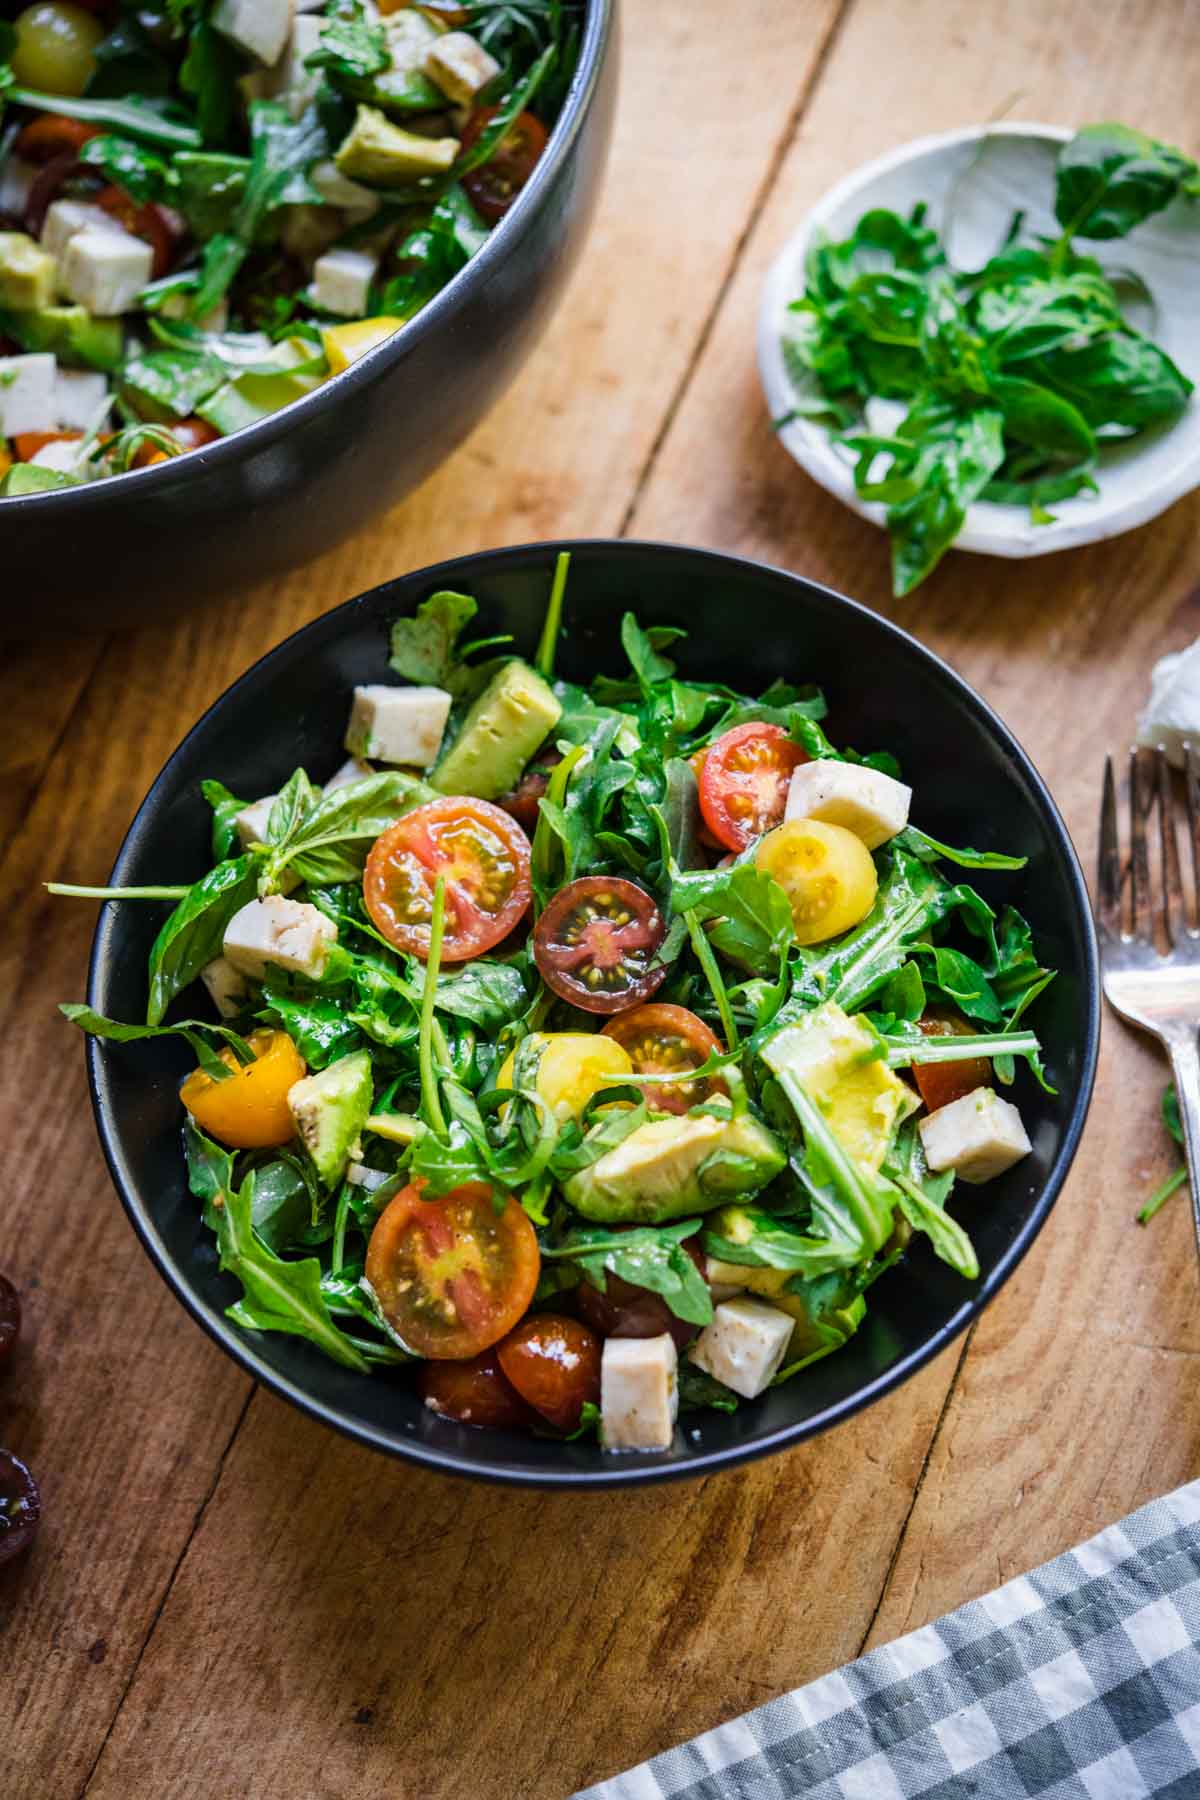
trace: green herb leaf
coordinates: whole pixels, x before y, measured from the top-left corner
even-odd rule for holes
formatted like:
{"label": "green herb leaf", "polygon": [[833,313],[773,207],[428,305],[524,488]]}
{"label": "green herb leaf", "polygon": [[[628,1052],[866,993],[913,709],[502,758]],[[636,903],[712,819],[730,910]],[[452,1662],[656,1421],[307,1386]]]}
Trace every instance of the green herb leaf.
{"label": "green herb leaf", "polygon": [[1198,176],[1197,164],[1181,152],[1125,125],[1105,123],[1083,127],[1059,153],[1056,180],[1055,213],[1065,235],[1103,241],[1123,237],[1147,218],[1164,209],[1185,187],[1191,192]]}
{"label": "green herb leaf", "polygon": [[707,1282],[682,1244],[699,1230],[703,1221],[697,1218],[662,1227],[642,1227],[616,1234],[601,1226],[575,1226],[561,1244],[543,1250],[543,1260],[569,1259],[580,1267],[594,1286],[604,1293],[608,1272],[660,1295],[677,1317],[702,1327],[712,1321],[713,1307]]}
{"label": "green herb leaf", "polygon": [[221,954],[225,929],[233,915],[257,895],[257,866],[254,857],[244,856],[219,863],[192,887],[164,923],[151,949],[149,965],[150,980],[146,1022],[153,1027],[160,1024],[172,999],[197,977],[207,964]]}

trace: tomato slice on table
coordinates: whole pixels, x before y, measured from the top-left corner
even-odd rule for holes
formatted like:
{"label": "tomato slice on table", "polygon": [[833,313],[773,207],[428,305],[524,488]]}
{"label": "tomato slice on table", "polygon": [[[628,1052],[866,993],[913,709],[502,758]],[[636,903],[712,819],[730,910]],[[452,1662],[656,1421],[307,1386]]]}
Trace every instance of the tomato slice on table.
{"label": "tomato slice on table", "polygon": [[783,821],[791,775],[798,765],[811,759],[777,724],[750,722],[733,728],[718,738],[706,753],[699,776],[701,813],[706,827],[721,846],[737,853]]}
{"label": "tomato slice on table", "polygon": [[546,1313],[527,1317],[498,1344],[497,1355],[502,1370],[517,1393],[558,1431],[571,1432],[579,1426],[584,1403],[600,1404],[601,1342],[588,1328],[572,1318]]}
{"label": "tomato slice on table", "polygon": [[480,955],[506,937],[527,910],[531,896],[529,839],[507,812],[490,802],[470,797],[447,797],[414,810],[385,831],[375,842],[368,857],[364,877],[364,902],[377,929],[398,949],[424,958],[428,955],[434,888],[439,873],[445,878],[445,927],[441,960],[454,963]]}
{"label": "tomato slice on table", "polygon": [[604,1014],[619,1012],[638,1004],[664,981],[667,969],[652,962],[665,934],[665,924],[654,897],[631,880],[596,875],[575,880],[558,891],[538,920],[532,938],[535,961],[544,981],[555,994],[584,1010]]}
{"label": "tomato slice on table", "polygon": [[[495,223],[507,212],[528,180],[547,143],[547,130],[532,113],[525,111],[518,115],[488,161],[462,176],[462,185],[475,208],[488,223]],[[500,108],[493,106],[479,109],[468,122],[462,137],[462,154],[467,153],[495,118]]]}
{"label": "tomato slice on table", "polygon": [[416,1354],[435,1360],[474,1358],[509,1332],[527,1310],[536,1288],[541,1257],[532,1224],[518,1202],[509,1198],[498,1211],[499,1198],[486,1183],[467,1183],[439,1199],[425,1200],[414,1181],[389,1203],[372,1229],[364,1271],[386,1317],[406,1345]]}
{"label": "tomato slice on table", "polygon": [[418,1379],[418,1391],[430,1410],[461,1423],[492,1429],[527,1429],[539,1422],[539,1416],[520,1396],[505,1376],[498,1360],[496,1350],[493,1346],[468,1361],[438,1361],[423,1363]]}
{"label": "tomato slice on table", "polygon": [[642,1090],[651,1108],[681,1115],[713,1094],[728,1092],[723,1081],[713,1076],[698,1082],[685,1079],[688,1072],[701,1066],[711,1055],[722,1053],[724,1046],[707,1025],[692,1011],[673,1004],[653,1003],[624,1012],[604,1027],[602,1034],[613,1038],[627,1051],[637,1074],[679,1074],[678,1082],[649,1084]]}
{"label": "tomato slice on table", "polygon": [[[948,1105],[979,1087],[990,1085],[994,1076],[990,1058],[978,1057],[956,1061],[912,1065],[912,1073],[923,1101],[930,1112]],[[956,1013],[945,1009],[931,1012],[918,1022],[918,1028],[925,1036],[974,1035],[977,1029]]]}

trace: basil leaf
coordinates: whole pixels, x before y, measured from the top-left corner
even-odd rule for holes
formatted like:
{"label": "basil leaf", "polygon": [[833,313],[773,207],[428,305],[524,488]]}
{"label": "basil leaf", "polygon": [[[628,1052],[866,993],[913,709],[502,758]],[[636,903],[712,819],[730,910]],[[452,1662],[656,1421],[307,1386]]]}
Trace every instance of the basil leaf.
{"label": "basil leaf", "polygon": [[1056,180],[1055,213],[1065,235],[1101,241],[1124,237],[1140,223],[1169,205],[1181,191],[1197,192],[1198,165],[1181,152],[1125,125],[1105,123],[1083,127],[1059,153]]}
{"label": "basil leaf", "polygon": [[160,1024],[172,999],[197,977],[207,964],[221,954],[225,929],[233,915],[257,896],[257,863],[254,857],[244,856],[219,863],[191,888],[164,923],[151,950],[149,964],[150,979],[146,1021],[154,1027]]}
{"label": "basil leaf", "polygon": [[406,680],[415,684],[439,686],[454,691],[450,681],[461,675],[462,664],[456,646],[462,632],[478,612],[477,602],[469,596],[449,591],[439,591],[420,603],[414,616],[395,619],[391,630],[390,667]]}
{"label": "basil leaf", "polygon": [[577,1264],[596,1288],[604,1293],[608,1273],[660,1295],[675,1316],[702,1327],[712,1321],[713,1307],[708,1284],[682,1243],[696,1234],[703,1222],[697,1218],[662,1227],[642,1227],[616,1234],[603,1227],[575,1226],[563,1242],[542,1252],[544,1260],[569,1259]]}

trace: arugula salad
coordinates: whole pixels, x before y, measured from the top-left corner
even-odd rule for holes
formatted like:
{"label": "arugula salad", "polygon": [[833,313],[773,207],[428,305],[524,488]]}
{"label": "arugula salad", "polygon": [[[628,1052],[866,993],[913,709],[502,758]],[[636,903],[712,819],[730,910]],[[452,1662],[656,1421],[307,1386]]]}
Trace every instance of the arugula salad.
{"label": "arugula salad", "polygon": [[514,203],[542,154],[576,66],[584,0],[197,0],[40,0],[0,23],[0,498],[70,486],[164,461],[251,425],[308,393],[402,328],[466,265]]}
{"label": "arugula salad", "polygon": [[1126,126],[1108,123],[1084,127],[1059,151],[1053,197],[1058,236],[1034,235],[1018,210],[994,255],[979,270],[955,267],[947,249],[951,220],[934,229],[922,204],[906,217],[885,209],[867,210],[843,242],[817,236],[806,258],[804,295],[792,303],[781,350],[794,388],[794,405],[777,427],[804,416],[822,421],[852,461],[856,491],[863,500],[884,504],[891,541],[894,594],[904,596],[929,575],[962,530],[968,508],[978,500],[1025,506],[1035,524],[1053,523],[1052,505],[1097,490],[1095,478],[1102,448],[1176,419],[1189,403],[1194,384],[1130,317],[1136,307],[1153,315],[1153,297],[1136,276],[1080,250],[1076,242],[1112,244],[1180,196],[1200,196],[1200,167],[1183,153]]}
{"label": "arugula salad", "polygon": [[119,1042],[172,1034],[187,1040],[197,1065],[181,1086],[182,1154],[222,1265],[243,1289],[228,1315],[247,1332],[293,1332],[366,1378],[408,1367],[430,1409],[474,1426],[574,1435],[596,1431],[607,1452],[668,1448],[680,1407],[733,1409],[845,1345],[864,1320],[869,1289],[919,1235],[967,1282],[980,1272],[967,1228],[947,1207],[954,1189],[994,1179],[1030,1151],[1013,1083],[1047,1082],[1028,1010],[1050,981],[1019,912],[994,909],[965,875],[1022,868],[1022,859],[946,846],[909,821],[911,793],[891,755],[834,749],[810,670],[790,671],[757,698],[679,675],[668,651],[680,631],[620,621],[626,669],[581,685],[554,676],[568,558],[556,564],[541,644],[529,663],[503,638],[472,639],[475,600],[439,591],[391,629],[391,677],[350,695],[345,765],[298,769],[277,793],[258,798],[207,780],[214,865],[189,887],[52,891],[173,906],[152,947],[145,1023],[118,1023],[76,1004],[62,1010],[86,1032]]}

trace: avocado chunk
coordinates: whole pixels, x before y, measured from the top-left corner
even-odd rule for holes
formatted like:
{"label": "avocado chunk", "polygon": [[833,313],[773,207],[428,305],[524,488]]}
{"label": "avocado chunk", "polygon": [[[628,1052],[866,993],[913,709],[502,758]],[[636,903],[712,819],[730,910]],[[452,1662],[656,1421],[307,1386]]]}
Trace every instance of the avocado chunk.
{"label": "avocado chunk", "polygon": [[561,717],[562,706],[550,687],[534,669],[518,659],[505,663],[470,707],[457,737],[430,777],[433,786],[442,794],[465,794],[493,801],[516,786],[525,767]]}
{"label": "avocado chunk", "polygon": [[[705,1261],[710,1284],[741,1289],[764,1299],[793,1318],[795,1322],[787,1354],[790,1361],[834,1348],[852,1336],[865,1314],[865,1304],[850,1275],[839,1271],[809,1280],[792,1270],[725,1260],[710,1250]],[[721,1207],[704,1221],[707,1236],[722,1238],[733,1252],[751,1242],[764,1215],[737,1204]]]}
{"label": "avocado chunk", "polygon": [[423,72],[424,61],[431,45],[443,33],[420,12],[407,8],[380,19],[390,60],[389,66],[376,74],[343,84],[353,96],[393,114],[436,111],[445,107],[446,97]]}
{"label": "avocado chunk", "polygon": [[347,177],[380,187],[404,187],[423,177],[444,174],[453,166],[459,150],[459,140],[453,137],[427,138],[408,131],[392,123],[377,109],[360,103],[353,127],[335,154],[336,167]]}
{"label": "avocado chunk", "polygon": [[123,358],[124,335],[120,319],[114,318],[94,319],[81,304],[46,305],[23,313],[0,309],[0,334],[12,337],[26,352],[54,354],[63,365],[89,367],[106,373],[116,371]]}
{"label": "avocado chunk", "polygon": [[584,1218],[607,1223],[655,1223],[710,1209],[726,1199],[759,1191],[779,1173],[786,1161],[785,1149],[772,1132],[749,1113],[730,1119],[703,1114],[668,1117],[645,1123],[591,1165],[568,1178],[563,1190],[570,1203]]}
{"label": "avocado chunk", "polygon": [[291,1087],[286,1098],[297,1132],[322,1181],[330,1185],[340,1177],[353,1152],[370,1112],[373,1093],[372,1067],[369,1052],[360,1051],[333,1063],[318,1073],[303,1078]]}
{"label": "avocado chunk", "polygon": [[771,1042],[768,1063],[773,1069],[781,1052],[786,1050],[786,1065],[819,1107],[833,1133],[858,1164],[878,1174],[898,1125],[916,1108],[920,1101],[880,1055],[879,1039],[859,1016],[849,1016],[836,1002],[826,1001]]}
{"label": "avocado chunk", "polygon": [[55,259],[39,245],[35,239],[22,232],[0,231],[0,306],[22,312],[49,306],[54,298],[56,271]]}
{"label": "avocado chunk", "polygon": [[315,353],[312,345],[303,338],[289,338],[278,344],[262,359],[279,365],[279,373],[245,373],[221,385],[206,398],[195,405],[194,412],[225,436],[270,415],[310,392],[326,378],[317,372],[301,372],[305,364],[311,365]]}
{"label": "avocado chunk", "polygon": [[0,480],[0,498],[16,497],[83,484],[77,478],[29,463],[15,463]]}

